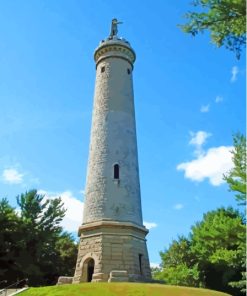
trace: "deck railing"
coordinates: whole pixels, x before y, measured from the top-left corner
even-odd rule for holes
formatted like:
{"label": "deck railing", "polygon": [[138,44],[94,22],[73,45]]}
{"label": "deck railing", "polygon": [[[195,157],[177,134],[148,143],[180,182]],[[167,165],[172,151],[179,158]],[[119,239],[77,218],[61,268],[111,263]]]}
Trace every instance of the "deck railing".
{"label": "deck railing", "polygon": [[[27,285],[28,280],[26,277],[25,279],[19,280],[16,282],[6,287],[1,290],[0,291],[0,296],[6,296],[8,295],[8,291],[11,290],[16,290],[16,291],[20,289],[18,286],[22,283],[25,282]],[[1,283],[7,282],[8,281],[4,280],[0,282]]]}

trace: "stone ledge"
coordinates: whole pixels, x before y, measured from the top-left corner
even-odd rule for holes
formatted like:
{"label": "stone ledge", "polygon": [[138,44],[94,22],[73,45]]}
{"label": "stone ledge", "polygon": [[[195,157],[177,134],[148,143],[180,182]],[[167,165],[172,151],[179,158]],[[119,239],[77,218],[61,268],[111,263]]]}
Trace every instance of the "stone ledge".
{"label": "stone ledge", "polygon": [[125,270],[112,270],[110,273],[110,278],[109,276],[108,282],[127,282],[129,281],[128,272]]}
{"label": "stone ledge", "polygon": [[147,235],[149,231],[147,230],[145,226],[141,226],[133,223],[132,222],[112,221],[97,221],[95,222],[88,223],[82,224],[79,228],[78,233],[79,237],[81,233],[85,231],[89,231],[99,229],[105,227],[103,228],[108,228],[117,229],[115,228],[124,229],[131,229],[142,233],[145,235]]}
{"label": "stone ledge", "polygon": [[103,273],[94,273],[92,277],[92,282],[104,282],[108,280],[108,275]]}
{"label": "stone ledge", "polygon": [[57,285],[70,284],[72,284],[73,278],[73,277],[60,276],[58,279]]}

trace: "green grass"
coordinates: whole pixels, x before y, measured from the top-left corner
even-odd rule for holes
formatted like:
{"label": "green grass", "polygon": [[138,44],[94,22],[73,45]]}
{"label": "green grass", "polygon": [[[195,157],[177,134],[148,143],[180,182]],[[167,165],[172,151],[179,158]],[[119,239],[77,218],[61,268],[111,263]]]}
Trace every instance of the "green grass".
{"label": "green grass", "polygon": [[195,288],[173,286],[157,284],[128,283],[81,283],[83,284],[78,284],[57,286],[53,286],[37,288],[31,288],[21,294],[21,296],[87,296],[226,296],[230,294],[227,294],[211,290]]}

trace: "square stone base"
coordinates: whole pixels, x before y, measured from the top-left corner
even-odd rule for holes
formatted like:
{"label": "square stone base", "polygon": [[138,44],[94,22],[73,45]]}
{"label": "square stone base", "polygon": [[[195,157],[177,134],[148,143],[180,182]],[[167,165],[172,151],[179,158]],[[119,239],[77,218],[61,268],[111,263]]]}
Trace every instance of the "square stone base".
{"label": "square stone base", "polygon": [[76,268],[73,283],[92,281],[96,282],[101,281],[135,281],[142,282],[151,280],[151,275],[145,237],[148,231],[143,227],[141,227],[132,223],[108,221],[103,221],[80,226],[80,241]]}

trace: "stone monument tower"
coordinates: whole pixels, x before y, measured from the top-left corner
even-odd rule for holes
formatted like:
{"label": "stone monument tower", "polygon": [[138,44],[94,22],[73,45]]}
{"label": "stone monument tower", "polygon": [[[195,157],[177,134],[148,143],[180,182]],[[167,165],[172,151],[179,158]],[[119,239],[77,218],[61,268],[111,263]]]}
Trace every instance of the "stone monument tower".
{"label": "stone monument tower", "polygon": [[85,200],[83,222],[79,229],[80,241],[75,273],[73,283],[96,281],[147,281],[151,280],[149,261],[145,237],[149,231],[143,226],[141,203],[137,146],[132,75],[136,54],[127,40],[117,37],[117,19],[113,19],[110,36],[101,42],[95,51],[94,58],[96,65],[96,77],[91,136],[90,149],[85,192]]}

